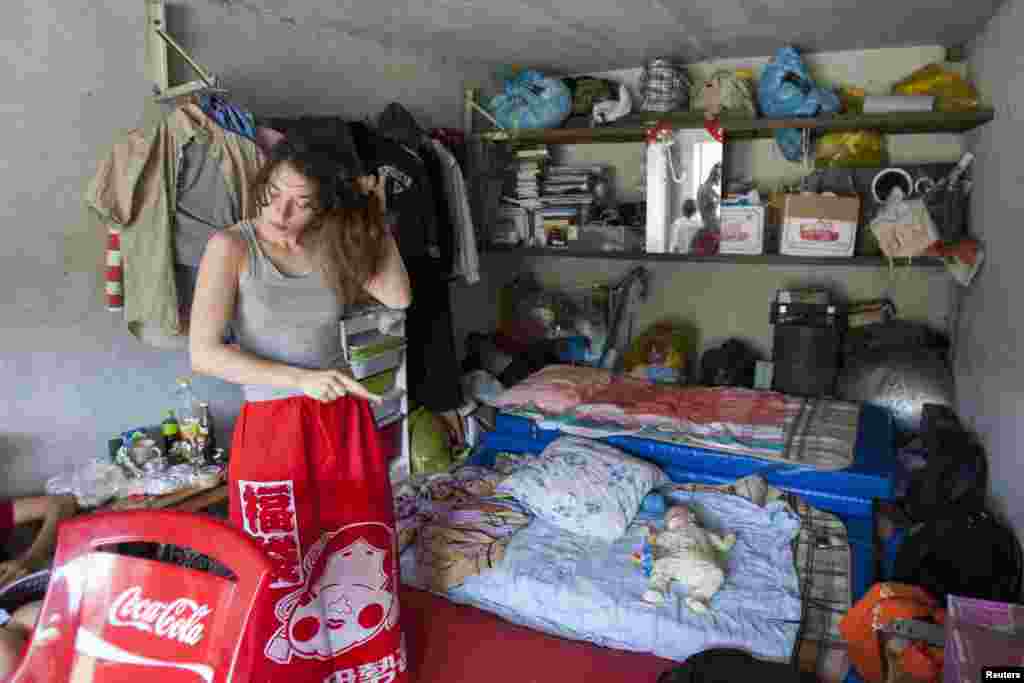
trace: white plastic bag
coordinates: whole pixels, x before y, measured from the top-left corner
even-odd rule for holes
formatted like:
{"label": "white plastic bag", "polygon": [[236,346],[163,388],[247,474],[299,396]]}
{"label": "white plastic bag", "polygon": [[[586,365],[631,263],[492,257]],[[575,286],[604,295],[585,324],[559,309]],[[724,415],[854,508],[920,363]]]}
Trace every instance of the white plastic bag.
{"label": "white plastic bag", "polygon": [[129,481],[120,467],[112,463],[99,460],[95,460],[77,468],[72,476],[72,492],[81,508],[87,508],[96,507],[117,496],[121,488],[127,486]]}
{"label": "white plastic bag", "polygon": [[[940,239],[938,231],[922,199],[904,200],[898,196],[889,200],[871,223],[870,228],[875,236],[883,253],[890,258],[910,258],[924,254],[928,247]],[[900,190],[895,190],[894,194],[901,195]]]}

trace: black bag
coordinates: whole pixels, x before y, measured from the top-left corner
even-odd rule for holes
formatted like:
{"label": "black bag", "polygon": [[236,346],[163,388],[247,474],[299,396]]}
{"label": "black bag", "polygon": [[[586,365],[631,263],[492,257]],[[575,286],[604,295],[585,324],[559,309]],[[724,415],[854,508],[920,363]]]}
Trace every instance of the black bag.
{"label": "black bag", "polygon": [[700,383],[706,386],[727,386],[752,387],[754,382],[756,363],[760,358],[756,352],[743,342],[737,339],[730,339],[718,347],[706,351],[701,360]]}
{"label": "black bag", "polygon": [[955,413],[945,405],[924,404],[922,411],[922,439],[927,452],[927,460],[925,466],[911,475],[903,507],[906,514],[913,522],[923,522],[940,517],[950,517],[962,512],[984,509],[988,470],[984,449],[961,425]]}
{"label": "black bag", "polygon": [[690,657],[680,665],[661,674],[656,683],[735,683],[743,681],[772,681],[772,683],[798,683],[801,679],[801,674],[794,666],[784,663],[769,662],[758,660],[745,651],[737,649],[719,648],[704,651]]}
{"label": "black bag", "polygon": [[900,444],[911,439],[922,431],[923,404],[954,405],[954,378],[947,359],[948,338],[923,324],[899,320],[884,321],[848,330],[843,341],[842,368],[836,381],[836,397],[845,400],[863,402],[882,407],[892,414],[896,425]]}
{"label": "black bag", "polygon": [[1014,533],[985,510],[974,510],[931,519],[909,530],[897,552],[892,581],[920,586],[941,602],[950,594],[966,597],[1012,603],[1019,599],[1022,582],[1022,550]]}

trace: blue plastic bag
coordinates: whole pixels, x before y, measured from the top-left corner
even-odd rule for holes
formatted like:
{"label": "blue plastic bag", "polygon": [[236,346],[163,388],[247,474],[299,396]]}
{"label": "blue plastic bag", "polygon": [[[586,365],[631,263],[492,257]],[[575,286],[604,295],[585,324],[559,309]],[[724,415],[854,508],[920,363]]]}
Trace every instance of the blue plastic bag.
{"label": "blue plastic bag", "polygon": [[[833,113],[839,111],[841,105],[838,95],[833,91],[815,86],[804,62],[795,48],[788,46],[779,49],[776,55],[762,71],[758,91],[759,104],[763,115],[768,118],[809,117],[824,113]],[[775,138],[786,160],[796,162],[802,159],[801,131],[797,129],[780,129],[775,133]]]}
{"label": "blue plastic bag", "polygon": [[541,128],[550,128],[560,126],[568,116],[571,110],[571,91],[561,79],[546,77],[537,71],[526,70],[505,82],[505,92],[492,98],[489,104],[490,111],[501,126],[508,129]]}

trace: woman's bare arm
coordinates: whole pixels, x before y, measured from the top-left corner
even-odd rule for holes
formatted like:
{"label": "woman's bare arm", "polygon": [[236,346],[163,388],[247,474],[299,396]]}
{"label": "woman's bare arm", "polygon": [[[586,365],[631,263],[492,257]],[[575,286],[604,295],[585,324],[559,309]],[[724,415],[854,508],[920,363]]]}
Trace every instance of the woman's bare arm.
{"label": "woman's bare arm", "polygon": [[[371,277],[364,287],[365,291],[387,307],[395,309],[405,309],[410,305],[412,299],[410,282],[406,268],[393,235],[389,232],[385,238],[383,258],[378,272]],[[370,195],[377,203],[382,215],[386,215],[387,211],[386,187],[383,179],[377,176],[362,176],[357,179],[357,187],[363,192]]]}
{"label": "woman's bare arm", "polygon": [[319,400],[329,400],[329,388],[335,397],[349,393],[376,401],[380,399],[339,370],[309,370],[261,358],[224,342],[224,334],[229,322],[233,317],[237,298],[239,276],[247,255],[247,246],[236,230],[216,231],[209,241],[200,264],[190,320],[189,351],[193,371],[238,384],[259,384],[298,390]]}
{"label": "woman's bare arm", "polygon": [[300,370],[281,363],[265,360],[224,342],[224,335],[228,324],[233,317],[237,298],[239,275],[248,250],[242,238],[236,231],[228,229],[214,233],[207,245],[200,264],[190,318],[189,347],[192,369],[198,373],[213,376],[237,384],[264,384],[284,388],[299,388]]}
{"label": "woman's bare arm", "polygon": [[385,238],[384,253],[380,270],[368,281],[364,288],[372,296],[381,303],[390,308],[397,309],[406,309],[412,301],[411,290],[408,274],[394,238],[390,234]]}

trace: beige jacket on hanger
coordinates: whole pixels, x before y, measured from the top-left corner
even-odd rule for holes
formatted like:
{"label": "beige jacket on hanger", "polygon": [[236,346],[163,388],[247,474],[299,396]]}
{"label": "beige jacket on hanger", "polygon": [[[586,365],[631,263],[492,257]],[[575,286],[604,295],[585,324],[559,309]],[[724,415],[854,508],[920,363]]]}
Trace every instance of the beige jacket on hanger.
{"label": "beige jacket on hanger", "polygon": [[174,269],[174,229],[178,174],[183,147],[197,136],[220,151],[222,169],[229,187],[238,192],[245,219],[256,217],[256,203],[249,188],[264,159],[255,143],[239,135],[226,132],[196,104],[184,104],[173,111],[152,131],[134,130],[115,144],[111,154],[101,162],[85,193],[85,202],[108,225],[120,229],[121,258],[125,319],[132,334],[145,341],[161,336],[171,337],[188,335],[187,321],[181,319]]}

